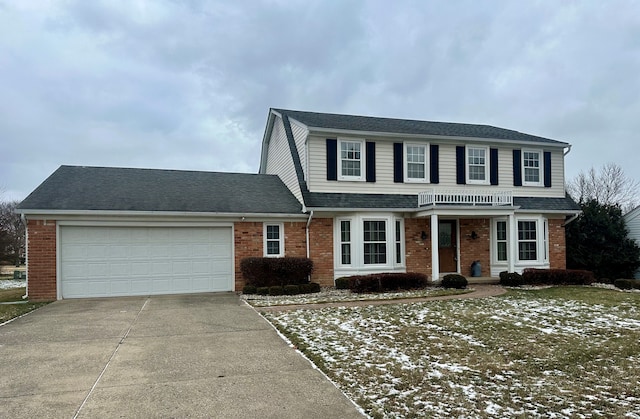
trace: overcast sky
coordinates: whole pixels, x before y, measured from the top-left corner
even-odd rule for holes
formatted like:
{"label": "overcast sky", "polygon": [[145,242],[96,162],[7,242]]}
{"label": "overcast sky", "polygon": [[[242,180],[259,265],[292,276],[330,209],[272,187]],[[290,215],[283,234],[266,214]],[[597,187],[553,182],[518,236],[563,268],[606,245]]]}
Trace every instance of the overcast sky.
{"label": "overcast sky", "polygon": [[640,1],[391,1],[305,0],[239,1],[81,0],[74,1],[0,0],[0,185],[4,199],[23,199],[61,164],[245,172],[257,173],[261,142],[270,106],[301,110],[493,125],[572,143],[573,147],[566,160],[568,177],[608,162],[617,162],[632,179],[640,180]]}

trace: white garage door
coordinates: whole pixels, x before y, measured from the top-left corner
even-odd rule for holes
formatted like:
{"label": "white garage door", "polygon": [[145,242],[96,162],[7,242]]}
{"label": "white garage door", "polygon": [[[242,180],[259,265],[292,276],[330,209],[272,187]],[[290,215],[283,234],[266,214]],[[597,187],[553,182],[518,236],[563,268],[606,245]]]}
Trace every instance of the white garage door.
{"label": "white garage door", "polygon": [[190,293],[233,290],[232,231],[230,227],[203,228],[198,227],[102,227],[60,226],[60,266],[62,298],[69,298]]}

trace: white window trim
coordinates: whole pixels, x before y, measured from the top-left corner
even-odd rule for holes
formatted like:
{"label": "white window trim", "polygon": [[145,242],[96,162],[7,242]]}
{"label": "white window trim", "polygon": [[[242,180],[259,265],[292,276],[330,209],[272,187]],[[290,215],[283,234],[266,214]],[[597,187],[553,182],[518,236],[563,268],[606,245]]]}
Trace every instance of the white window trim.
{"label": "white window trim", "polygon": [[[406,143],[405,141],[403,149],[404,176],[405,182],[410,183],[429,183],[429,143]],[[409,177],[408,172],[408,167],[407,148],[410,147],[424,147],[424,178],[413,178]]]}
{"label": "white window trim", "polygon": [[[465,146],[465,164],[466,184],[477,184],[486,185],[490,184],[489,174],[490,166],[490,155],[488,146]],[[470,175],[469,152],[472,149],[479,149],[484,150],[485,154],[485,161],[484,169],[485,180],[478,180],[470,179]]]}
{"label": "white window trim", "polygon": [[[264,257],[284,257],[285,254],[284,225],[283,223],[263,223],[263,251]],[[280,250],[279,254],[267,254],[267,226],[279,226],[279,239],[278,237],[279,245],[279,250]]]}
{"label": "white window trim", "polygon": [[[521,163],[522,185],[525,186],[543,186],[544,182],[543,175],[544,177],[544,166],[543,151],[538,149],[522,149],[521,153],[522,153]],[[525,153],[537,153],[539,161],[538,173],[539,181],[535,182],[526,181],[525,168],[525,159],[524,157]]]}
{"label": "white window trim", "polygon": [[[337,154],[338,176],[338,180],[345,181],[365,181],[366,177],[366,145],[365,140],[359,139],[353,139],[339,138],[337,146]],[[350,176],[342,174],[342,166],[341,149],[342,143],[346,142],[355,143],[360,143],[360,176]]]}
{"label": "white window trim", "polygon": [[[492,253],[492,263],[496,265],[508,265],[509,259],[509,248],[510,244],[509,239],[510,235],[509,226],[509,222],[507,218],[494,218],[492,224],[492,241],[491,245]],[[506,226],[506,240],[501,240],[506,242],[507,250],[506,260],[498,260],[498,245],[497,222],[505,222]]]}
{"label": "white window trim", "polygon": [[[405,247],[404,220],[403,218],[390,213],[363,213],[357,214],[344,215],[334,219],[334,273],[336,277],[349,275],[373,273],[396,271],[404,272],[406,261]],[[364,264],[364,221],[385,221],[386,229],[386,241],[387,259],[385,264]],[[351,265],[342,265],[341,250],[341,221],[351,221]],[[395,221],[401,221],[401,243],[403,258],[401,265],[395,263]]]}

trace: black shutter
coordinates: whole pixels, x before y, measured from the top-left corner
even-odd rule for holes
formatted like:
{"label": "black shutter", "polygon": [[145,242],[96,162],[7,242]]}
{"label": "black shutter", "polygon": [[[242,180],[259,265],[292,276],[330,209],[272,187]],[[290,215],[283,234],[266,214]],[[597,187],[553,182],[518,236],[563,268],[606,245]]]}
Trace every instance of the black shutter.
{"label": "black shutter", "polygon": [[327,171],[327,180],[337,180],[337,139],[326,139],[326,149]]}
{"label": "black shutter", "polygon": [[375,142],[366,142],[366,182],[376,182],[375,149]]}
{"label": "black shutter", "polygon": [[490,150],[490,184],[493,185],[498,185],[498,149],[492,148]]}
{"label": "black shutter", "polygon": [[394,173],[394,183],[403,183],[403,149],[404,151],[403,143],[393,143]]}
{"label": "black shutter", "polygon": [[544,152],[544,186],[547,187],[551,187],[551,153],[549,152]]}
{"label": "black shutter", "polygon": [[430,145],[430,183],[437,184],[439,183],[439,145]]}
{"label": "black shutter", "polygon": [[466,184],[465,161],[465,146],[456,146],[456,180],[457,184]]}
{"label": "black shutter", "polygon": [[521,149],[513,149],[513,168],[514,186],[522,186],[522,170],[521,153]]}

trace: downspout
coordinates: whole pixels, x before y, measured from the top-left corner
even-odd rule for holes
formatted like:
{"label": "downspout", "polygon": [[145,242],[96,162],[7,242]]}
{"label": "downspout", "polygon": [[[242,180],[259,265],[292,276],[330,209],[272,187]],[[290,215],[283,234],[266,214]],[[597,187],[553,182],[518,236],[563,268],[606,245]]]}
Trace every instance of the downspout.
{"label": "downspout", "polygon": [[25,263],[27,268],[26,273],[26,286],[25,295],[22,296],[22,299],[28,299],[29,278],[28,277],[28,227],[26,218],[24,214],[25,213],[21,213],[21,217],[20,215],[21,220],[25,226]]}
{"label": "downspout", "polygon": [[565,227],[579,217],[580,213],[576,213],[578,214],[574,214],[572,217],[565,221],[566,222],[562,225]]}
{"label": "downspout", "polygon": [[309,235],[309,227],[313,217],[314,213],[312,209],[309,214],[309,216],[308,220],[306,224],[306,257],[310,259],[310,254]]}
{"label": "downspout", "polygon": [[570,153],[571,149],[572,146],[569,144],[566,151],[565,150],[564,155],[565,157]]}

